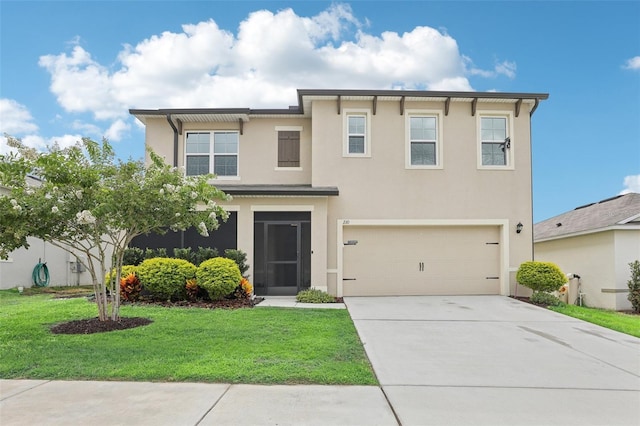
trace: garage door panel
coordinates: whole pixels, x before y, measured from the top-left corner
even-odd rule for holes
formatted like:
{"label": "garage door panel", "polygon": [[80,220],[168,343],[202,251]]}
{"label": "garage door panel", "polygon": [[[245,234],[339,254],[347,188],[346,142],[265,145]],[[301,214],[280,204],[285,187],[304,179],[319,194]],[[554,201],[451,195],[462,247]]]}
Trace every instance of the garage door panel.
{"label": "garage door panel", "polygon": [[469,294],[500,294],[499,267],[500,252],[498,227],[344,227],[345,240],[358,240],[357,246],[344,246],[343,259],[344,295],[420,295]]}

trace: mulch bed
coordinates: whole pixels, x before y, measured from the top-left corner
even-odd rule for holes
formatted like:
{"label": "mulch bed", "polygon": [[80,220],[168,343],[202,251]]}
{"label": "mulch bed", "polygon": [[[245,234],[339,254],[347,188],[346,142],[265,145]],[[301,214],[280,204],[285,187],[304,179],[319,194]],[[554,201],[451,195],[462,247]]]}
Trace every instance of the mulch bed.
{"label": "mulch bed", "polygon": [[90,319],[75,320],[63,323],[51,327],[51,332],[54,334],[89,334],[107,332],[111,331],[128,329],[147,325],[153,322],[153,321],[147,318],[136,317],[126,318],[121,318],[120,321],[100,321],[98,317]]}
{"label": "mulch bed", "polygon": [[[148,318],[136,317],[123,317],[118,321],[101,321],[97,317],[90,319],[75,320],[55,325],[51,327],[52,334],[89,334],[107,332],[128,329],[147,325],[154,322]],[[214,302],[208,301],[178,301],[174,302],[166,301],[162,302],[154,301],[144,301],[132,303],[124,301],[121,304],[146,305],[152,305],[166,307],[180,307],[210,309],[215,309],[217,308],[228,309],[251,308],[265,299],[265,298],[257,297],[253,299],[226,299]]]}

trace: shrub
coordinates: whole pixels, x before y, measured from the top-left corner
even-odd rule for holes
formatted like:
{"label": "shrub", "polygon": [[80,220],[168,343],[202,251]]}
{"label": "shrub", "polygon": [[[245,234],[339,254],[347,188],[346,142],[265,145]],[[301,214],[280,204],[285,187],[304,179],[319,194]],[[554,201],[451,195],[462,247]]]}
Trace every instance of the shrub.
{"label": "shrub", "polygon": [[197,280],[194,278],[187,280],[185,286],[186,294],[188,299],[192,301],[196,300],[200,291],[200,287],[197,284]]}
{"label": "shrub", "polygon": [[125,249],[123,255],[123,265],[132,265],[136,266],[140,264],[145,258],[143,250],[137,247],[130,247]]}
{"label": "shrub", "polygon": [[120,283],[120,292],[122,299],[129,301],[135,301],[139,299],[142,287],[139,279],[135,273],[131,273],[121,278]]}
{"label": "shrub", "polygon": [[317,289],[310,288],[305,290],[300,291],[296,296],[296,300],[301,303],[332,303],[336,302],[335,297],[321,290]]}
{"label": "shrub", "polygon": [[248,279],[243,277],[240,282],[240,283],[236,288],[233,294],[234,297],[238,299],[250,299],[253,291],[253,285],[248,281]]}
{"label": "shrub", "polygon": [[205,261],[219,256],[217,248],[208,248],[198,247],[198,250],[193,253],[193,258],[192,263],[198,266]]}
{"label": "shrub", "polygon": [[243,277],[248,269],[249,269],[249,265],[246,264],[247,254],[241,250],[233,249],[226,249],[224,253],[225,257],[234,261],[237,265],[240,271]]}
{"label": "shrub", "polygon": [[530,302],[541,305],[550,306],[559,306],[564,304],[559,298],[551,294],[543,292],[534,292],[530,298]]}
{"label": "shrub", "polygon": [[630,268],[631,272],[631,277],[627,283],[629,288],[628,300],[631,302],[634,312],[640,313],[640,261],[636,260],[633,262],[629,263]]}
{"label": "shrub", "polygon": [[155,250],[150,248],[146,248],[144,252],[144,259],[161,258],[166,258],[168,257],[166,248],[159,248]]}
{"label": "shrub", "polygon": [[194,260],[194,254],[191,249],[192,248],[188,247],[186,248],[174,248],[173,251],[173,256],[174,258],[186,260],[195,265]]}
{"label": "shrub", "polygon": [[196,277],[198,285],[202,288],[206,290],[211,300],[219,300],[233,292],[239,284],[242,278],[240,271],[237,265],[233,260],[219,257],[203,261],[197,269]]}
{"label": "shrub", "polygon": [[[136,273],[136,271],[137,267],[133,265],[123,265],[121,270],[121,274],[120,279],[121,279],[132,273]],[[115,273],[115,268],[106,273],[105,280],[105,282],[108,286],[112,278]]]}
{"label": "shrub", "polygon": [[547,292],[558,291],[562,285],[568,281],[565,275],[556,264],[549,262],[528,261],[521,264],[516,275],[516,280],[521,284],[531,289],[535,292]]}
{"label": "shrub", "polygon": [[161,258],[153,258],[143,261],[137,268],[137,274],[145,291],[149,293],[151,297],[162,300],[179,299],[185,297],[185,284],[187,280],[194,277],[197,269],[195,265],[183,259]]}

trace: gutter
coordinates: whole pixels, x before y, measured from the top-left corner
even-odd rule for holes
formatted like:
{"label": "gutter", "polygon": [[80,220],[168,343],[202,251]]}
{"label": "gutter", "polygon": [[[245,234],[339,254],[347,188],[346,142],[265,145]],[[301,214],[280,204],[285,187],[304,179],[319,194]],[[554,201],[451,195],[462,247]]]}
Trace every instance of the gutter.
{"label": "gutter", "polygon": [[167,112],[166,117],[166,118],[168,122],[173,130],[174,138],[174,153],[173,166],[176,167],[178,166],[178,130],[174,123],[173,123],[171,114]]}

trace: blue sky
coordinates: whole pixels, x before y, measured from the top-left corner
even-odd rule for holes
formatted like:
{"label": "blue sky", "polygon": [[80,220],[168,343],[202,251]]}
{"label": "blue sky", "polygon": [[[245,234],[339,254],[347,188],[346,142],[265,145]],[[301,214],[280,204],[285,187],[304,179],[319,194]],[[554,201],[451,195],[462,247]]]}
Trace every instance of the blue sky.
{"label": "blue sky", "polygon": [[[295,88],[338,88],[460,90],[550,93],[533,116],[533,141],[534,221],[540,221],[581,205],[613,196],[625,191],[640,192],[640,1],[602,2],[376,1],[327,2],[313,1],[274,2],[270,1],[129,1],[0,1],[0,131],[22,138],[26,143],[42,149],[53,141],[68,145],[84,135],[96,139],[108,136],[120,157],[142,158],[144,150],[144,130],[128,113],[128,108],[205,107],[263,107],[282,108],[296,104]],[[5,138],[1,138],[0,153],[7,150]]]}

